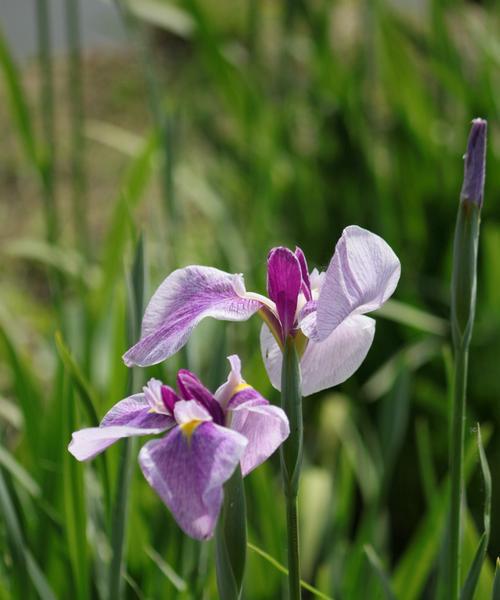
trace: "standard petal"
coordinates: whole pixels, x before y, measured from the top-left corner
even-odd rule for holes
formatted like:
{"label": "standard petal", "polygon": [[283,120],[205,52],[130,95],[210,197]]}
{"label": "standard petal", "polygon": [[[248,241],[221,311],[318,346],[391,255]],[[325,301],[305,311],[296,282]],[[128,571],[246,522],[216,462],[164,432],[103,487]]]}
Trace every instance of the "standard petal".
{"label": "standard petal", "polygon": [[271,404],[254,389],[249,387],[234,395],[228,407],[228,416],[230,427],[241,434],[249,441],[240,462],[243,476],[245,476],[272,455],[275,451],[288,436],[290,431],[288,419],[282,409]]}
{"label": "standard petal", "polygon": [[203,540],[212,537],[223,498],[223,485],[232,474],[240,459],[247,443],[246,439],[236,432],[209,422],[199,424],[189,437],[177,426],[164,438],[148,442],[140,451],[139,462],[145,477],[171,511],[178,524],[186,534],[196,539]]}
{"label": "standard petal", "polygon": [[400,276],[400,262],[388,244],[379,236],[357,226],[351,226],[346,228],[337,244],[334,255],[329,265],[318,300],[317,319],[317,328],[318,340],[323,340],[351,314],[363,314],[379,308],[394,292]]}
{"label": "standard petal", "polygon": [[142,336],[139,342],[126,352],[123,358],[127,366],[137,365],[144,366],[155,364],[175,354],[187,341],[194,327],[205,317],[231,321],[245,321],[261,308],[262,304],[259,300],[242,297],[246,294],[242,275],[229,274],[212,267],[190,266],[175,271],[164,280],[151,299],[146,310],[142,325]]}
{"label": "standard petal", "polygon": [[[300,363],[302,378],[302,394],[307,396],[325,389],[338,385],[350,377],[359,367],[365,358],[373,341],[375,330],[375,321],[367,316],[355,315],[343,321],[330,335],[327,339],[321,342],[309,341]],[[272,384],[279,391],[281,387],[281,377],[282,355],[272,335],[264,325],[261,332],[261,347],[266,369]]]}
{"label": "standard petal", "polygon": [[283,338],[285,338],[291,330],[294,324],[299,292],[301,291],[302,281],[301,268],[299,260],[289,249],[282,247],[277,247],[270,251],[268,258],[268,268],[267,285],[269,297],[275,302],[277,311],[281,322],[283,332]]}
{"label": "standard petal", "polygon": [[234,389],[243,382],[241,374],[241,361],[238,355],[231,355],[227,357],[230,364],[230,372],[228,376],[227,381],[220,386],[215,393],[215,397],[223,409],[224,410],[227,406],[234,392]]}
{"label": "standard petal", "polygon": [[137,394],[117,403],[104,417],[99,427],[84,429],[73,433],[68,449],[73,456],[81,461],[93,458],[115,442],[122,438],[141,435],[158,434],[168,429],[174,425],[174,420],[167,415],[151,412],[149,403],[143,394]]}

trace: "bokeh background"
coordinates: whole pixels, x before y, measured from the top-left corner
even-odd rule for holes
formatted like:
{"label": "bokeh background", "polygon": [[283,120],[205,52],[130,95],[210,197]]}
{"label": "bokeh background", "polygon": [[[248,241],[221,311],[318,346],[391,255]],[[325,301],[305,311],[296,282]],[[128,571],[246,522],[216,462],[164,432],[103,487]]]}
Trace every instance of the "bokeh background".
{"label": "bokeh background", "polygon": [[[126,394],[132,383],[120,358],[133,336],[126,290],[142,280],[132,268],[137,247],[144,247],[144,299],[176,266],[203,264],[245,274],[247,289],[264,292],[267,251],[274,245],[302,246],[312,267],[325,268],[344,226],[355,223],[383,236],[402,260],[402,277],[394,300],[379,312],[375,342],[361,370],[343,386],[304,400],[306,448],[301,495],[303,578],[331,597],[352,600],[383,597],[382,569],[398,599],[433,598],[447,512],[446,487],[451,352],[448,326],[451,247],[469,123],[477,115],[489,120],[488,163],[481,238],[477,317],[471,354],[467,432],[467,509],[464,551],[468,566],[482,531],[484,493],[475,441],[476,423],[480,423],[493,478],[492,535],[476,598],[490,598],[495,558],[500,552],[500,434],[499,362],[500,352],[500,5],[496,1],[322,0],[124,0],[114,3],[97,0],[21,0],[0,5],[0,273],[0,598],[107,598],[111,524],[121,452],[119,445],[92,466],[78,464],[65,450],[72,430],[88,424]],[[216,598],[212,546],[186,539],[141,476],[134,459],[129,495],[123,593],[126,598]],[[245,378],[278,404],[279,398],[266,379],[258,344],[258,318],[245,324],[203,323],[183,354],[158,367],[133,373],[135,390],[153,375],[172,382],[177,367],[189,365],[214,389],[225,379],[225,356],[236,351],[243,357]],[[246,479],[250,542],[282,563],[285,559],[283,511],[277,456]],[[245,599],[280,598],[286,578],[266,558],[249,548]]]}

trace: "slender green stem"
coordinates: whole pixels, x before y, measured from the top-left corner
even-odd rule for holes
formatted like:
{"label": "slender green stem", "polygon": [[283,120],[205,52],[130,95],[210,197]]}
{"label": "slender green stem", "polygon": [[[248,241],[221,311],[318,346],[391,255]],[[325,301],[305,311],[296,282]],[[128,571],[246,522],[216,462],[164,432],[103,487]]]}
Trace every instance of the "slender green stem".
{"label": "slender green stem", "polygon": [[246,508],[244,486],[240,467],[238,466],[234,473],[224,486],[224,500],[216,531],[216,567],[218,591],[220,600],[238,600],[241,594],[246,558]]}
{"label": "slender green stem", "polygon": [[468,351],[471,338],[475,314],[477,271],[477,254],[480,219],[480,205],[461,201],[458,211],[454,242],[452,286],[451,287],[451,319],[454,353],[454,378],[449,460],[451,485],[450,498],[448,557],[446,575],[449,600],[458,600],[460,591],[461,547],[461,537],[462,529],[461,508],[464,484],[463,469],[464,440],[466,412],[466,394],[468,359]]}
{"label": "slender green stem", "polygon": [[302,401],[300,385],[300,374],[299,359],[293,338],[288,338],[285,343],[283,355],[282,380],[281,382],[282,390],[281,396],[282,406],[288,417],[290,425],[290,435],[281,447],[281,463],[286,502],[289,588],[289,599],[294,600],[299,600],[301,596],[300,589],[300,564],[298,514],[298,504],[297,500],[302,458],[303,431],[302,412]]}
{"label": "slender green stem", "polygon": [[110,571],[109,582],[109,600],[118,600],[122,595],[122,583],[123,559],[125,543],[129,491],[132,469],[132,462],[131,458],[132,452],[133,440],[125,439],[121,451],[118,479],[115,501],[114,505],[111,541],[113,552]]}
{"label": "slender green stem", "polygon": [[449,531],[450,557],[449,571],[450,583],[450,599],[458,598],[460,582],[461,554],[460,547],[462,528],[461,509],[463,490],[463,461],[464,445],[466,394],[468,351],[466,347],[461,347],[456,350],[455,361],[454,391],[452,421],[450,455],[451,498],[450,507],[450,527]]}
{"label": "slender green stem", "polygon": [[289,592],[290,598],[296,599],[301,597],[300,590],[300,567],[299,548],[298,525],[298,507],[297,496],[293,497],[287,497],[286,502],[287,523],[288,541],[288,560],[289,582]]}
{"label": "slender green stem", "polygon": [[[128,507],[133,464],[132,457],[135,444],[133,439],[127,439],[122,442],[119,470],[113,512],[111,535],[112,555],[109,577],[109,600],[117,600],[122,597],[124,553],[125,549]],[[133,264],[129,277],[128,288],[128,324],[127,332],[129,343],[136,339],[144,304],[144,279],[145,275],[144,254],[144,245],[142,235],[137,242]],[[131,395],[136,386],[139,373],[137,369],[131,369],[129,373],[127,385],[127,396]]]}

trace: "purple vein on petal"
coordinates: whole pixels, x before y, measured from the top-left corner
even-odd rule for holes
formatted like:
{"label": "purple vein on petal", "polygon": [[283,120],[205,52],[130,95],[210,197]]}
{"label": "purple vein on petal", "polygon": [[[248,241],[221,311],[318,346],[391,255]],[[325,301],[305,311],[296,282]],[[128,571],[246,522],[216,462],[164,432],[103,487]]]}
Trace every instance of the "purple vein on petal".
{"label": "purple vein on petal", "polygon": [[212,267],[190,266],[175,271],[166,278],[150,300],[143,319],[141,340],[125,353],[123,359],[127,366],[146,366],[160,362],[170,357],[184,346],[196,325],[206,317],[230,321],[245,321],[261,308],[262,304],[259,300],[244,297],[246,293],[242,275],[226,273]]}

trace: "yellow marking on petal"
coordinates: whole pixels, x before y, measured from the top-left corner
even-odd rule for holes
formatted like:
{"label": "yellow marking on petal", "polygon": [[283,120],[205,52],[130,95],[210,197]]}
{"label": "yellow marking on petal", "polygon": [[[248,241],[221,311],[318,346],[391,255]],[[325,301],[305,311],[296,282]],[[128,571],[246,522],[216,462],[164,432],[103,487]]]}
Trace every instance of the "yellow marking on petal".
{"label": "yellow marking on petal", "polygon": [[242,382],[234,387],[232,394],[233,395],[234,395],[243,390],[249,388],[253,387],[244,382]]}
{"label": "yellow marking on petal", "polygon": [[199,419],[194,419],[190,421],[180,425],[180,428],[182,432],[189,442],[193,434],[196,429],[203,421]]}
{"label": "yellow marking on petal", "polygon": [[299,330],[296,335],[294,339],[296,348],[299,358],[303,358],[302,357],[307,347],[309,340],[304,334],[301,330]]}

